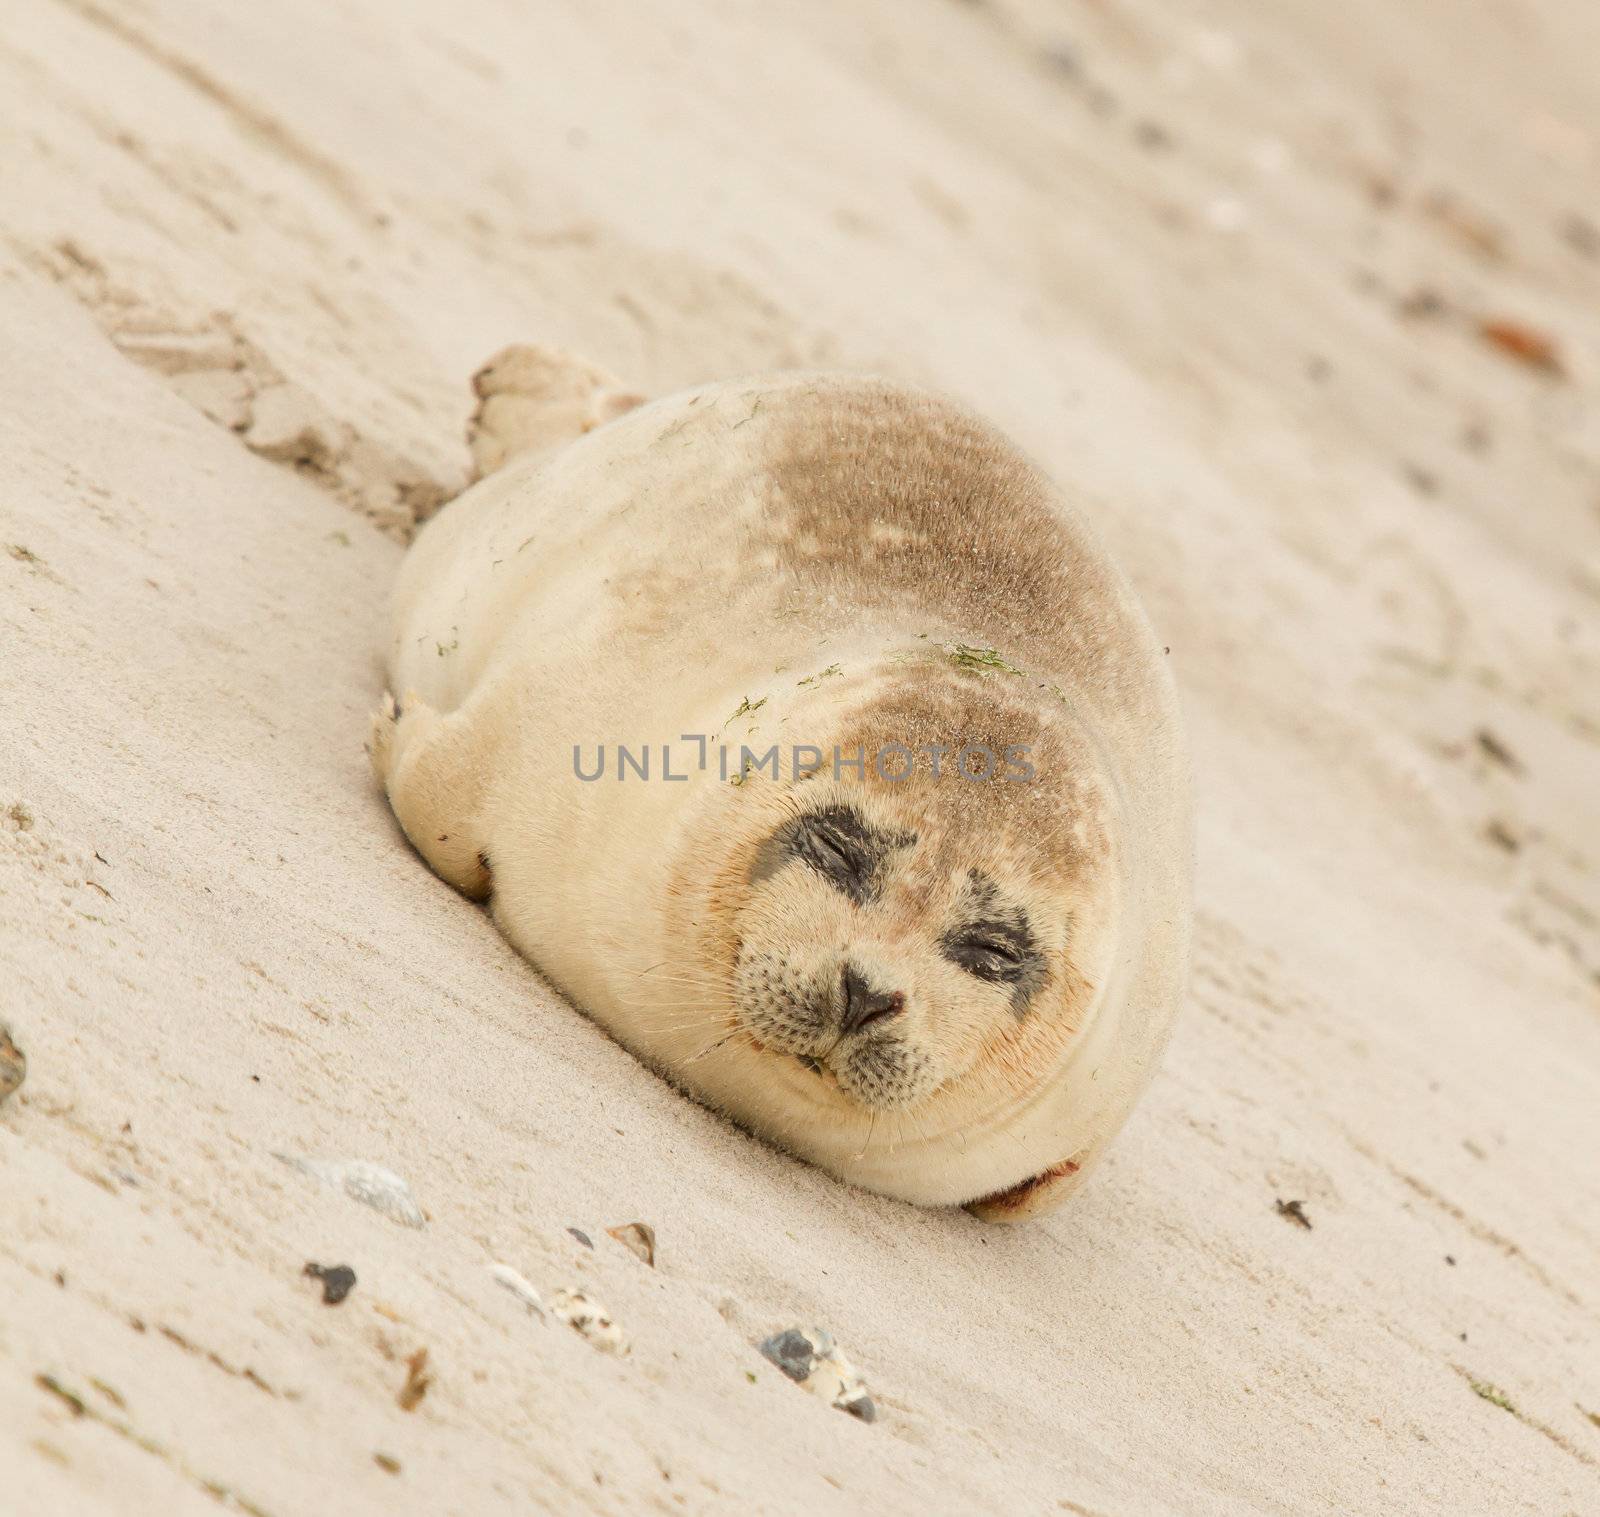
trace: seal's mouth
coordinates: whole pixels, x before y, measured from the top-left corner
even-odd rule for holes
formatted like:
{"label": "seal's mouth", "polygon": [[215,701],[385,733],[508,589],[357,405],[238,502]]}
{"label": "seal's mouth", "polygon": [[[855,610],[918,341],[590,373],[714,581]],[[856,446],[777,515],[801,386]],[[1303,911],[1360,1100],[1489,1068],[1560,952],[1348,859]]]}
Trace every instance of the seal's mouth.
{"label": "seal's mouth", "polygon": [[[790,1054],[791,1058],[808,1072],[836,1089],[841,1089],[836,1072],[823,1059],[811,1054]],[[765,1054],[781,1054],[779,1050],[774,1049],[746,1027],[744,1031],[754,1052]]]}
{"label": "seal's mouth", "polygon": [[798,1054],[792,1056],[799,1065],[818,1082],[824,1092],[843,1099],[854,1107],[861,1104],[856,1096],[841,1080],[837,1069],[824,1058],[808,1054]]}
{"label": "seal's mouth", "polygon": [[752,1054],[773,1057],[781,1066],[797,1067],[804,1075],[789,1077],[789,1088],[795,1096],[831,1106],[840,1100],[853,1109],[872,1111],[913,1104],[923,1092],[908,1087],[907,1075],[915,1073],[922,1058],[898,1032],[884,1032],[876,1022],[857,1028],[823,1027],[793,1015],[787,1022],[755,1014],[737,1007],[728,1035],[714,1047],[737,1037]]}

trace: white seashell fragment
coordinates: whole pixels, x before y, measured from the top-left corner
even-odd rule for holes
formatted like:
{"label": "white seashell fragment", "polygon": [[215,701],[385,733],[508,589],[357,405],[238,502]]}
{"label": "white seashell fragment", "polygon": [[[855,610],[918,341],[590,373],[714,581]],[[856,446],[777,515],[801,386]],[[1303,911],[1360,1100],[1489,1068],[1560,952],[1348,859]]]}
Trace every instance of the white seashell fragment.
{"label": "white seashell fragment", "polygon": [[870,1423],[876,1419],[876,1408],[859,1373],[836,1345],[830,1333],[820,1327],[792,1328],[768,1338],[758,1345],[759,1351],[789,1378],[836,1407]]}
{"label": "white seashell fragment", "polygon": [[545,1315],[544,1304],[537,1291],[527,1279],[509,1265],[502,1263],[496,1263],[490,1267],[490,1273],[495,1282],[512,1294],[533,1314],[543,1319]]}
{"label": "white seashell fragment", "polygon": [[555,1293],[550,1304],[550,1312],[558,1320],[566,1323],[601,1351],[614,1354],[626,1354],[628,1346],[623,1334],[599,1301],[579,1289],[563,1288]]}
{"label": "white seashell fragment", "polygon": [[293,1168],[344,1192],[348,1197],[379,1212],[399,1224],[418,1229],[425,1227],[425,1218],[407,1182],[395,1172],[369,1161],[311,1158],[275,1153],[274,1157]]}

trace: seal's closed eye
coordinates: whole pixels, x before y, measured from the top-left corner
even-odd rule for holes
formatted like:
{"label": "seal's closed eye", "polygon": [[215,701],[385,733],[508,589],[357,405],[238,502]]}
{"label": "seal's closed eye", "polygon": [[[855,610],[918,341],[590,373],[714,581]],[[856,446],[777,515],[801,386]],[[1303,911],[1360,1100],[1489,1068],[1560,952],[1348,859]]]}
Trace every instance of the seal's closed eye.
{"label": "seal's closed eye", "polygon": [[959,929],[945,935],[940,944],[947,957],[969,972],[985,980],[1013,982],[1022,977],[1034,955],[1030,938],[1025,929],[1017,930],[998,923],[987,923]]}
{"label": "seal's closed eye", "polygon": [[873,826],[852,806],[836,805],[805,813],[782,826],[761,848],[749,876],[753,883],[770,875],[787,863],[795,860],[810,868],[857,905],[865,905],[877,895],[877,876],[887,855],[894,849],[912,846],[917,841],[916,833],[884,830]]}
{"label": "seal's closed eye", "polygon": [[983,981],[1012,987],[1012,1009],[1020,1018],[1045,976],[1044,958],[1024,918],[1009,920],[982,920],[947,930],[939,939],[942,954],[966,972]]}
{"label": "seal's closed eye", "polygon": [[872,896],[872,881],[881,853],[862,818],[849,807],[834,807],[804,816],[793,827],[788,846],[793,855],[818,873],[857,904],[862,904]]}

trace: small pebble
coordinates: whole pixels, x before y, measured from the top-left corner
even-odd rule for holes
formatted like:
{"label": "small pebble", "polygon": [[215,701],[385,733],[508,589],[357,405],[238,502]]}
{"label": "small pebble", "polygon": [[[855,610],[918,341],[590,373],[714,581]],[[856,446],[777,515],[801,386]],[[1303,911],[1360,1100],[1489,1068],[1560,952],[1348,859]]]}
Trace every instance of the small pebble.
{"label": "small pebble", "polygon": [[870,1423],[876,1419],[876,1408],[859,1373],[836,1345],[830,1333],[823,1329],[813,1327],[808,1329],[792,1328],[771,1336],[758,1345],[759,1351],[789,1378],[837,1408]]}
{"label": "small pebble", "polygon": [[278,1153],[273,1156],[293,1168],[344,1192],[348,1197],[379,1212],[404,1226],[421,1229],[425,1224],[425,1219],[406,1181],[391,1170],[367,1161],[307,1158]]}
{"label": "small pebble", "polygon": [[309,1261],[304,1267],[303,1273],[306,1277],[318,1280],[322,1284],[324,1304],[332,1306],[343,1302],[357,1283],[357,1277],[353,1269],[345,1265],[325,1266]]}
{"label": "small pebble", "polygon": [[490,1273],[495,1282],[514,1296],[533,1314],[543,1318],[545,1314],[544,1304],[536,1289],[516,1270],[504,1263],[496,1263],[490,1267]]}
{"label": "small pebble", "polygon": [[634,1222],[607,1229],[608,1235],[626,1247],[648,1266],[655,1267],[656,1238],[653,1227],[644,1222]]}
{"label": "small pebble", "polygon": [[7,1026],[0,1021],[0,1106],[18,1090],[25,1081],[27,1070],[27,1060],[21,1049],[16,1045]]}
{"label": "small pebble", "polygon": [[550,1308],[552,1315],[571,1327],[600,1351],[619,1355],[627,1352],[627,1343],[620,1329],[610,1317],[602,1303],[581,1290],[562,1288],[553,1295]]}

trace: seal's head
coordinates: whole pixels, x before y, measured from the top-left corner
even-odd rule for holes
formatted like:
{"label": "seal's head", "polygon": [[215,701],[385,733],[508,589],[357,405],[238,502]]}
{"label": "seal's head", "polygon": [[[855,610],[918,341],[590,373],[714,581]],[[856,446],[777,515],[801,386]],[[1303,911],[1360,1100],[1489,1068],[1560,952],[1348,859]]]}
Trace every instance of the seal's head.
{"label": "seal's head", "polygon": [[823,707],[834,718],[817,763],[797,776],[753,771],[727,806],[729,824],[706,892],[700,960],[730,992],[712,1037],[744,1045],[739,1077],[759,1085],[748,1102],[721,1097],[809,1156],[829,1162],[803,1134],[879,1131],[981,1134],[1003,1127],[1054,1079],[1090,1015],[1110,961],[1116,916],[1118,831],[1114,790],[1059,697],[1018,671],[942,668],[920,661],[858,685],[855,701],[840,687]]}

